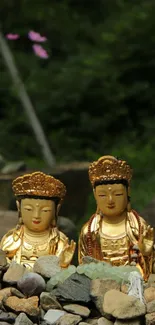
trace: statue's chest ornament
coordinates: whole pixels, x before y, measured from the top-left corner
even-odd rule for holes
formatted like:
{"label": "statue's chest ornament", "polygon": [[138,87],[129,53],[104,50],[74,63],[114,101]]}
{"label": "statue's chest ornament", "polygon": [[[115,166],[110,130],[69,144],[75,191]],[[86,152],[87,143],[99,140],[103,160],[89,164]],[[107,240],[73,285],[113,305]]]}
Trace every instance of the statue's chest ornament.
{"label": "statue's chest ornament", "polygon": [[117,251],[116,250],[121,252],[127,250],[127,238],[125,233],[119,236],[120,237],[116,236],[115,238],[112,236],[108,236],[102,233],[100,233],[100,242],[102,253],[105,250]]}
{"label": "statue's chest ornament", "polygon": [[35,240],[32,240],[26,236],[23,237],[22,253],[26,253],[27,250],[27,253],[31,253],[30,252],[35,255],[37,255],[39,251],[40,252],[47,251],[49,248],[49,235],[47,238],[34,241]]}

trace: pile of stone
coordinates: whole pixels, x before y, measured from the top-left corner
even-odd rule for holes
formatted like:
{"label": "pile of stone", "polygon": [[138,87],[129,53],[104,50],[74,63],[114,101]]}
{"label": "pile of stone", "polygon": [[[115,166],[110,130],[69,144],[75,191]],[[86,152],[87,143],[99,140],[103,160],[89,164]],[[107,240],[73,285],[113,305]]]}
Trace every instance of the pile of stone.
{"label": "pile of stone", "polygon": [[[0,301],[0,325],[7,325],[11,324],[20,325],[40,325],[85,325],[89,324],[94,325],[138,325],[142,324],[151,325],[155,324],[155,277],[151,275],[147,284],[145,284],[144,293],[144,302],[137,297],[128,295],[128,287],[126,279],[123,284],[121,280],[108,277],[97,278],[97,272],[94,266],[94,262],[88,260],[84,267],[87,272],[83,273],[81,268],[71,266],[65,270],[61,270],[58,258],[54,256],[50,256],[40,257],[35,264],[33,270],[29,271],[23,266],[13,262],[9,266],[3,252],[0,252],[0,274],[1,278]],[[102,267],[101,263],[98,263],[98,267],[101,272]],[[86,275],[89,270],[90,276]],[[90,269],[94,270],[91,274]]]}

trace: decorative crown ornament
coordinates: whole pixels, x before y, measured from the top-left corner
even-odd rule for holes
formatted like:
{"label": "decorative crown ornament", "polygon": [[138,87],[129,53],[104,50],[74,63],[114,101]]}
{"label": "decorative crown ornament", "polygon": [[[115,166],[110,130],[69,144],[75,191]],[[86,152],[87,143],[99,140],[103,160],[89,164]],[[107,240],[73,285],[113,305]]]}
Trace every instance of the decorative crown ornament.
{"label": "decorative crown ornament", "polygon": [[60,181],[52,176],[44,174],[43,172],[34,172],[30,174],[26,174],[22,176],[16,178],[12,183],[12,188],[15,196],[18,198],[18,197],[27,196],[31,197],[36,196],[48,198],[56,197],[60,199],[60,201],[62,201],[66,193],[66,188],[64,184]]}
{"label": "decorative crown ornament", "polygon": [[115,157],[111,156],[102,156],[96,161],[90,164],[89,171],[89,178],[92,185],[94,188],[95,183],[99,181],[119,180],[126,180],[129,184],[132,177],[132,170],[126,161],[116,159]]}

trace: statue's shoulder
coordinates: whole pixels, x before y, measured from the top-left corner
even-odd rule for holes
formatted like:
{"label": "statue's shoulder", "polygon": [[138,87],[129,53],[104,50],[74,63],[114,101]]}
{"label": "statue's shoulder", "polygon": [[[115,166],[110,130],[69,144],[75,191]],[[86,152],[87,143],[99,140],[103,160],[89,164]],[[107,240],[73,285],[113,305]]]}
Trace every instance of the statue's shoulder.
{"label": "statue's shoulder", "polygon": [[143,232],[147,227],[147,222],[134,210],[132,210],[132,211],[128,213],[128,218],[130,227],[134,236],[137,238],[138,238],[141,226],[143,228]]}
{"label": "statue's shoulder", "polygon": [[88,231],[89,221],[87,221],[82,227],[81,231],[81,235],[87,235]]}
{"label": "statue's shoulder", "polygon": [[95,233],[99,230],[100,224],[99,226],[100,220],[101,218],[99,214],[95,214],[93,215],[92,215],[90,219],[84,224],[81,230],[81,235],[86,236],[87,236],[87,234],[90,227],[90,231],[91,233],[95,232]]}
{"label": "statue's shoulder", "polygon": [[65,242],[68,238],[63,232],[59,231],[58,230],[59,234],[59,240],[63,242]]}
{"label": "statue's shoulder", "polygon": [[19,247],[21,244],[21,228],[17,230],[18,229],[14,228],[10,230],[5,234],[1,240],[0,244],[0,248],[8,253],[11,252],[16,251]]}
{"label": "statue's shoulder", "polygon": [[129,213],[129,217],[131,226],[133,226],[133,227],[138,229],[140,224],[142,226],[145,227],[143,228],[147,227],[147,223],[144,218],[143,218],[134,210],[130,212]]}

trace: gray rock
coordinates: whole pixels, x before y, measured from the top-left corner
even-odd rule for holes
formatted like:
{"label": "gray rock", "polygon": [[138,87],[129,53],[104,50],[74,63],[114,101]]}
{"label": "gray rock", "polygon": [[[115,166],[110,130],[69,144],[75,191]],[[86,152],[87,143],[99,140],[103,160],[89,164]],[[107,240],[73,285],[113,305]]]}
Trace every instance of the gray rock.
{"label": "gray rock", "polygon": [[64,281],[64,283],[58,285],[57,288],[51,291],[52,294],[61,300],[67,300],[71,302],[88,302],[91,300],[90,293],[90,283],[91,281],[87,276],[78,274],[79,273],[74,273],[68,278]]}
{"label": "gray rock", "polygon": [[1,310],[0,311],[0,322],[5,321],[3,322],[14,323],[17,316],[18,315],[13,314],[15,313],[9,312],[5,312]]}
{"label": "gray rock", "polygon": [[111,321],[105,318],[106,317],[102,317],[98,319],[98,325],[113,325],[115,324]]}
{"label": "gray rock", "polygon": [[111,289],[114,289],[120,291],[120,286],[115,280],[105,279],[94,279],[96,280],[92,280],[91,285],[91,289],[90,294],[92,299],[95,304],[96,307],[103,316],[105,315],[105,312],[103,310],[103,305],[104,297],[105,293]]}
{"label": "gray rock", "polygon": [[68,314],[66,314],[58,319],[58,321],[54,324],[57,325],[75,325],[79,324],[79,323],[82,319],[79,315],[75,315],[67,313]]}
{"label": "gray rock", "polygon": [[[46,312],[41,308],[40,309],[40,316],[41,320],[43,320]],[[40,305],[40,307],[41,307],[41,306]]]}
{"label": "gray rock", "polygon": [[59,265],[59,258],[56,256],[52,255],[48,255],[46,256],[42,256],[38,258],[34,265],[33,270],[35,272],[41,275],[45,278],[50,278],[56,274],[61,271],[61,267]]}
{"label": "gray rock", "polygon": [[90,315],[90,311],[87,307],[76,304],[71,304],[63,306],[63,309],[68,312],[79,315],[85,318],[86,318]]}
{"label": "gray rock", "polygon": [[28,272],[24,266],[16,263],[16,262],[13,261],[10,265],[8,269],[4,275],[3,277],[3,281],[11,285],[16,284],[21,278],[24,274],[26,271],[26,273]]}
{"label": "gray rock", "polygon": [[65,314],[65,312],[61,310],[59,310],[49,309],[46,314],[45,313],[44,320],[49,324],[55,324],[57,320]]}
{"label": "gray rock", "polygon": [[17,283],[17,287],[28,297],[32,296],[33,295],[38,295],[43,291],[44,291],[46,286],[45,281],[43,278],[43,277],[36,273],[30,272],[28,273],[23,275],[23,276]]}
{"label": "gray rock", "polygon": [[148,314],[147,313],[145,317],[146,325],[155,325],[155,311],[154,313]]}
{"label": "gray rock", "polygon": [[76,238],[77,230],[74,222],[70,219],[62,216],[58,216],[57,225],[58,229],[62,232],[71,240],[71,239],[76,240]]}
{"label": "gray rock", "polygon": [[13,325],[33,325],[32,321],[27,317],[25,313],[20,313],[16,319],[15,324]]}
{"label": "gray rock", "polygon": [[46,292],[42,292],[40,296],[40,304],[43,309],[43,310],[48,311],[50,309],[62,309],[61,305],[60,304],[57,300],[56,297],[52,296],[50,293]]}
{"label": "gray rock", "polygon": [[106,313],[111,315],[116,318],[125,320],[130,319],[131,319],[145,315],[146,311],[146,308],[144,304],[140,302],[140,300],[132,296],[129,296],[123,293],[116,290],[109,290],[109,291],[105,293],[103,305],[103,311]]}
{"label": "gray rock", "polygon": [[0,325],[10,325],[10,323],[6,322],[0,322]]}
{"label": "gray rock", "polygon": [[15,288],[10,288],[11,295],[15,296],[19,298],[23,298],[26,297],[22,294],[24,293],[22,293],[18,290]]}

